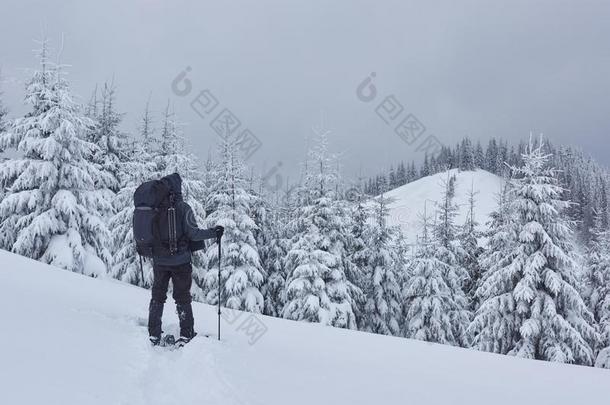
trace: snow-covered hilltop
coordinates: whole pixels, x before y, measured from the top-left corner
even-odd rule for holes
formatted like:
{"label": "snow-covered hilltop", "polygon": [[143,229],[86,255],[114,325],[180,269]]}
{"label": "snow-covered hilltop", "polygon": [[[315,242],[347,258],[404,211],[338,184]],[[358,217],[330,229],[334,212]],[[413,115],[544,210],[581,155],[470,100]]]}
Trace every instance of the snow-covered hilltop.
{"label": "snow-covered hilltop", "polygon": [[[0,297],[0,314],[5,331],[0,336],[0,396],[5,404],[209,404],[309,405],[314,404],[405,404],[445,405],[451,403],[482,405],[605,403],[610,374],[607,370],[527,360],[411,340],[288,321],[259,315],[255,319],[245,313],[231,313],[223,323],[223,341],[216,341],[215,307],[195,303],[196,326],[200,332],[212,332],[212,339],[197,338],[180,351],[169,352],[149,347],[146,329],[141,325],[147,310],[148,294],[146,290],[113,281],[88,278],[0,250],[0,285],[5,287]],[[176,328],[177,319],[169,304],[164,319],[167,332]]]}
{"label": "snow-covered hilltop", "polygon": [[473,171],[461,171],[455,169],[422,178],[392,190],[383,195],[396,200],[390,204],[390,214],[388,218],[389,223],[400,227],[408,243],[416,243],[417,236],[421,234],[421,216],[426,209],[429,216],[434,212],[436,202],[441,201],[444,188],[443,181],[447,181],[448,177],[455,175],[456,179],[455,190],[455,202],[458,207],[458,214],[456,218],[456,224],[461,225],[465,222],[469,209],[468,198],[471,190],[477,193],[475,205],[475,219],[480,225],[480,230],[485,230],[489,215],[498,207],[498,195],[501,191],[504,181],[501,177],[481,169]]}

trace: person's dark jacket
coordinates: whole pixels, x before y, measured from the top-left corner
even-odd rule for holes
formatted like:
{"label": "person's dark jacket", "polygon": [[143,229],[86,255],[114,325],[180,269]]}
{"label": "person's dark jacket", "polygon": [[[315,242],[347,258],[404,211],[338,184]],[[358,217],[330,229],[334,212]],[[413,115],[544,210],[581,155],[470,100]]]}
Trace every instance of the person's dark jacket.
{"label": "person's dark jacket", "polygon": [[[178,241],[178,251],[173,255],[162,255],[153,257],[153,261],[154,265],[170,266],[179,266],[191,262],[191,256],[190,243],[210,239],[217,237],[214,229],[200,229],[197,224],[192,209],[187,203],[183,201],[182,192],[182,181],[179,173],[175,173],[162,178],[161,180],[167,184],[174,195],[176,214],[176,233]],[[169,235],[168,230],[167,218],[164,216],[159,217],[159,227],[161,235]],[[162,240],[168,241],[168,236],[162,237]]]}

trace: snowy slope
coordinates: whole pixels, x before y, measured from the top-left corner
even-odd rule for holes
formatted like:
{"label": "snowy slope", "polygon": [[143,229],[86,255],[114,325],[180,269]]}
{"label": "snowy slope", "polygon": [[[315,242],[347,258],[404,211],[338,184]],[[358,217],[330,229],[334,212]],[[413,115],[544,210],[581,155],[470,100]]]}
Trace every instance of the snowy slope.
{"label": "snowy slope", "polygon": [[428,216],[432,218],[435,208],[435,202],[442,200],[443,182],[447,180],[449,175],[456,174],[456,189],[455,202],[459,207],[459,214],[455,221],[459,225],[463,224],[469,209],[468,200],[471,187],[477,193],[475,204],[475,219],[479,222],[481,231],[485,229],[485,224],[489,218],[489,214],[497,208],[497,196],[503,186],[503,179],[489,172],[482,170],[460,172],[456,169],[425,177],[385,193],[385,197],[391,197],[397,199],[391,205],[389,223],[400,226],[408,243],[415,243],[417,236],[421,233],[420,224],[420,216],[426,208]]}
{"label": "snowy slope", "polygon": [[[230,325],[224,321],[224,340],[197,338],[181,351],[170,352],[149,347],[145,328],[140,325],[147,313],[148,291],[112,281],[88,278],[0,251],[0,313],[3,329],[0,335],[0,404],[256,404],[265,405],[308,404],[411,404],[440,405],[454,404],[483,405],[607,403],[610,371],[525,360],[403,339],[342,330],[316,325],[259,317],[268,331],[252,346],[248,336],[240,327],[249,315],[244,313]],[[196,303],[195,316],[199,331],[215,332],[216,323],[214,308]],[[164,319],[175,330],[177,322],[170,304]]]}

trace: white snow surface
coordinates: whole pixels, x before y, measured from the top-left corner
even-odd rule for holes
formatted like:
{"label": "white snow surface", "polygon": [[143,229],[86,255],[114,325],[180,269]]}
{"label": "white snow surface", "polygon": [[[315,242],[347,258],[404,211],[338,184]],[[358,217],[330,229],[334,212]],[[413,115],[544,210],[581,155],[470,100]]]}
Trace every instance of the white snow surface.
{"label": "white snow surface", "polygon": [[501,191],[504,181],[501,177],[481,169],[460,172],[457,168],[425,177],[392,190],[383,195],[396,199],[390,206],[390,215],[387,223],[400,227],[407,242],[413,245],[417,240],[417,236],[421,234],[421,228],[420,217],[426,208],[427,214],[433,224],[435,209],[435,202],[441,201],[443,190],[443,181],[448,180],[448,175],[456,175],[455,196],[455,202],[459,208],[459,214],[456,219],[456,224],[460,226],[464,224],[469,208],[469,192],[473,189],[477,194],[475,198],[475,219],[479,224],[479,230],[487,230],[485,224],[489,218],[489,214],[496,209],[498,205],[497,201],[498,195]]}
{"label": "white snow surface", "polygon": [[[223,340],[216,341],[216,308],[201,304],[193,304],[197,331],[213,334],[211,338],[198,337],[181,350],[171,351],[149,347],[146,328],[141,325],[147,316],[148,291],[115,281],[89,278],[0,250],[0,312],[3,328],[0,338],[0,402],[4,404],[258,404],[263,405],[308,404],[407,404],[444,405],[451,404],[486,405],[607,403],[610,372],[606,370],[526,360],[399,338],[376,335],[259,316],[268,331],[255,343],[250,345],[249,336],[239,327],[251,314],[231,313],[240,316],[231,324],[223,320]],[[170,298],[164,314],[165,330],[175,332],[177,321]]]}

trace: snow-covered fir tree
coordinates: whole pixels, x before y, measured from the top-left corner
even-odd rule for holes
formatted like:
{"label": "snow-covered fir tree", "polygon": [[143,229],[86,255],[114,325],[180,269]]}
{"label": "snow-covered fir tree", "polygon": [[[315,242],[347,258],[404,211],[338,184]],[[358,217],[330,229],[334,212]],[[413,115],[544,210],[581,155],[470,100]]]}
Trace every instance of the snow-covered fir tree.
{"label": "snow-covered fir tree", "polygon": [[[466,290],[472,283],[468,269],[469,259],[468,254],[464,247],[465,240],[461,240],[460,230],[456,223],[456,218],[458,214],[458,207],[455,202],[456,175],[448,171],[447,179],[442,181],[443,189],[442,200],[436,203],[436,222],[433,228],[433,237],[438,246],[435,252],[436,257],[444,263],[451,269],[451,273],[447,274],[448,284],[452,286],[456,304],[461,310],[455,313],[456,325],[470,317],[468,301],[466,306],[462,307],[462,298],[466,296]],[[466,324],[460,324],[461,345],[466,345],[467,335],[464,330],[468,328]],[[453,285],[454,281],[458,284]]]}
{"label": "snow-covered fir tree", "polygon": [[205,190],[207,190],[207,194],[203,202],[206,216],[215,210],[215,205],[211,195],[213,195],[212,190],[216,184],[218,169],[218,164],[213,160],[211,152],[210,154],[209,152],[206,160],[202,167],[202,171],[201,177]]}
{"label": "snow-covered fir tree", "polygon": [[557,183],[556,169],[548,167],[549,156],[543,152],[543,145],[533,146],[530,141],[529,151],[523,156],[524,167],[512,167],[514,183],[510,190],[509,223],[514,221],[515,231],[506,232],[505,238],[517,238],[504,242],[510,249],[505,260],[486,270],[487,274],[477,293],[483,300],[470,329],[475,335],[475,347],[500,353],[507,353],[521,357],[540,359],[568,363],[593,364],[593,348],[597,339],[593,324],[593,317],[575,287],[577,281],[574,271],[574,262],[571,256],[571,224],[562,217],[562,213],[570,204],[560,199],[563,190]]}
{"label": "snow-covered fir tree", "polygon": [[[7,121],[8,110],[4,104],[3,99],[3,92],[1,86],[0,89],[0,134],[2,134],[6,129],[8,124]],[[2,83],[2,72],[0,68],[0,87]]]}
{"label": "snow-covered fir tree", "polygon": [[347,226],[346,216],[350,213],[345,211],[344,206],[335,199],[334,191],[337,179],[337,174],[328,151],[326,133],[319,133],[317,141],[309,153],[305,182],[306,200],[310,202],[299,210],[296,227],[297,231],[287,257],[287,267],[288,275],[286,295],[286,304],[283,310],[283,318],[319,323],[345,328],[356,329],[354,309],[354,303],[349,291],[349,285],[345,272],[349,265],[345,238]]}
{"label": "snow-covered fir tree", "polygon": [[476,296],[475,298],[476,289],[481,277],[479,258],[483,250],[479,245],[479,241],[482,235],[478,229],[478,223],[475,216],[476,194],[479,193],[474,191],[474,184],[472,184],[471,189],[468,194],[468,210],[465,223],[459,231],[458,238],[460,242],[463,252],[460,265],[465,268],[468,273],[468,277],[464,289],[469,300],[471,310],[476,309]]}
{"label": "snow-covered fir tree", "polygon": [[424,161],[420,170],[420,175],[421,177],[425,177],[431,174],[432,174],[431,171],[429,159],[427,152],[424,159]]}
{"label": "snow-covered fir tree", "polygon": [[100,275],[106,273],[106,265],[110,263],[109,232],[101,214],[112,209],[96,185],[105,174],[87,159],[96,151],[96,146],[82,138],[91,128],[92,122],[83,115],[79,106],[73,100],[61,68],[49,62],[46,40],[40,52],[40,68],[27,83],[25,100],[32,110],[24,116],[14,120],[5,133],[0,136],[0,149],[15,148],[20,156],[0,163],[0,186],[8,191],[0,203],[0,236],[2,246],[16,253],[73,271],[93,275]]}
{"label": "snow-covered fir tree", "polygon": [[150,148],[151,140],[155,136],[150,120],[148,103],[139,128],[139,137],[131,141],[129,150],[123,147],[123,152],[128,156],[129,160],[121,159],[122,170],[119,176],[121,186],[113,201],[115,215],[109,220],[109,227],[112,231],[114,245],[113,256],[113,263],[111,273],[112,277],[138,286],[147,287],[152,286],[152,263],[148,260],[140,260],[133,238],[133,196],[136,189],[140,184],[151,179],[158,171],[157,163],[154,158],[154,151]]}
{"label": "snow-covered fir tree", "polygon": [[603,213],[596,217],[596,229],[593,233],[593,240],[591,246],[586,252],[585,273],[585,278],[586,300],[598,326],[598,331],[600,335],[600,339],[597,356],[595,363],[596,367],[610,368],[610,254],[610,232],[604,225]]}
{"label": "snow-covered fir tree", "polygon": [[[255,197],[248,192],[248,185],[245,177],[243,160],[237,151],[237,145],[231,137],[227,137],[220,145],[221,162],[218,168],[216,184],[212,188],[210,198],[215,210],[206,219],[207,227],[222,226],[226,229],[222,241],[221,304],[229,308],[259,313],[264,310],[264,299],[260,290],[265,280],[265,273],[261,264],[255,237],[258,227],[252,218],[252,208]],[[216,271],[218,264],[218,247],[216,242],[207,250],[208,272],[205,278],[208,303],[214,304],[218,302],[218,281]]]}
{"label": "snow-covered fir tree", "polygon": [[483,168],[485,163],[485,157],[483,149],[480,141],[477,141],[477,142],[474,155],[475,168]]}
{"label": "snow-covered fir tree", "polygon": [[[452,254],[439,237],[440,232],[436,232],[430,237],[429,220],[425,208],[422,220],[422,232],[423,236],[419,241],[418,247],[409,272],[409,277],[404,284],[402,293],[403,315],[404,319],[402,329],[403,336],[426,341],[461,346],[466,344],[465,326],[468,321],[467,300],[462,290],[462,284],[467,274],[461,274],[459,270],[465,273],[462,268],[451,266],[446,259]],[[445,197],[451,194],[446,186]]]}
{"label": "snow-covered fir tree", "polygon": [[160,152],[160,143],[159,139],[156,135],[155,126],[151,111],[150,104],[150,99],[148,99],[146,103],[144,111],[141,117],[140,122],[138,129],[142,140],[143,140],[143,147],[146,154],[156,157]]}
{"label": "snow-covered fir tree", "polygon": [[442,181],[443,191],[442,200],[436,203],[436,223],[433,228],[433,232],[436,239],[440,244],[448,249],[452,249],[458,233],[458,227],[455,222],[456,217],[458,212],[458,208],[454,201],[455,197],[456,177],[454,173],[448,172],[447,179]]}
{"label": "snow-covered fir tree", "polygon": [[475,152],[472,143],[469,138],[465,137],[459,145],[459,166],[460,170],[470,171],[475,169]]}
{"label": "snow-covered fir tree", "polygon": [[369,264],[369,243],[368,236],[372,235],[369,231],[370,223],[371,207],[360,188],[352,188],[352,199],[354,200],[351,209],[351,219],[349,232],[349,236],[346,248],[349,256],[349,261],[350,265],[346,272],[346,276],[352,287],[350,293],[354,301],[353,309],[356,317],[356,321],[359,329],[363,328],[365,324],[366,304],[366,296],[365,292],[369,288],[368,283],[371,278],[368,273],[370,269]]}
{"label": "snow-covered fir tree", "polygon": [[264,267],[267,273],[267,279],[262,289],[265,300],[265,313],[280,317],[286,302],[287,256],[294,236],[298,230],[298,200],[301,196],[300,187],[286,184],[285,190],[277,190],[275,202],[271,204],[270,217],[273,224],[271,228],[271,235],[267,255],[266,265]]}
{"label": "snow-covered fir tree", "polygon": [[[0,137],[6,130],[8,125],[7,118],[8,110],[5,106],[3,100],[3,92],[1,87],[0,88]],[[0,163],[8,159],[2,156],[3,149],[0,145]],[[0,201],[1,201],[5,193],[4,189],[0,187]],[[1,86],[2,82],[2,72],[0,68],[0,86]],[[0,248],[2,248],[2,239],[0,236]]]}
{"label": "snow-covered fir tree", "polygon": [[108,174],[96,186],[101,189],[107,189],[111,192],[105,197],[111,200],[114,197],[113,194],[119,191],[125,179],[121,178],[126,175],[124,162],[125,164],[130,158],[127,153],[128,143],[127,135],[119,129],[120,124],[124,115],[116,111],[116,88],[113,82],[109,83],[105,83],[102,90],[101,99],[93,101],[98,105],[88,114],[95,124],[87,134],[86,139],[97,146],[96,150],[92,153],[91,159],[99,168],[103,172]]}
{"label": "snow-covered fir tree", "polygon": [[266,179],[255,176],[253,170],[251,172],[247,192],[251,197],[250,216],[257,226],[253,232],[261,266],[265,271],[265,282],[259,287],[264,299],[263,313],[267,315],[278,316],[283,306],[282,297],[282,292],[285,287],[285,273],[283,265],[283,259],[286,253],[284,235],[284,228],[282,223],[278,223],[281,213],[280,208],[273,201],[269,192],[266,187]]}
{"label": "snow-covered fir tree", "polygon": [[247,192],[251,197],[250,212],[250,216],[257,226],[254,230],[254,235],[261,265],[266,270],[269,260],[269,250],[272,237],[272,229],[275,224],[272,218],[272,209],[271,200],[267,194],[265,187],[264,180],[254,175],[253,168],[251,171]]}
{"label": "snow-covered fir tree", "polygon": [[403,271],[404,262],[403,258],[399,256],[397,247],[399,232],[398,228],[387,225],[387,218],[389,214],[389,205],[393,201],[382,195],[373,200],[372,219],[372,224],[368,227],[364,237],[366,245],[363,252],[366,256],[366,275],[369,279],[367,283],[365,293],[367,298],[365,308],[364,323],[360,328],[371,332],[389,335],[398,335],[400,331],[401,305],[399,278],[397,272]]}
{"label": "snow-covered fir tree", "polygon": [[511,182],[506,180],[498,197],[498,209],[491,213],[487,231],[484,236],[488,239],[486,249],[482,252],[480,260],[481,277],[477,282],[474,297],[476,311],[473,321],[469,326],[469,332],[473,338],[472,345],[479,350],[505,354],[515,345],[518,338],[518,325],[513,314],[514,304],[510,291],[493,299],[488,298],[489,278],[497,277],[498,271],[510,265],[517,253],[516,246],[519,230],[516,224],[512,219],[512,203],[513,194],[509,192],[512,186]]}
{"label": "snow-covered fir tree", "polygon": [[290,233],[289,229],[290,219],[289,210],[285,207],[279,205],[279,201],[276,201],[268,219],[271,225],[268,229],[268,244],[264,266],[267,276],[262,291],[265,300],[264,313],[271,316],[280,317],[285,301],[286,275],[285,260],[290,244]]}
{"label": "snow-covered fir tree", "polygon": [[407,175],[407,171],[403,161],[398,166],[396,174],[396,178],[397,186],[401,186],[407,183],[408,182]]}

